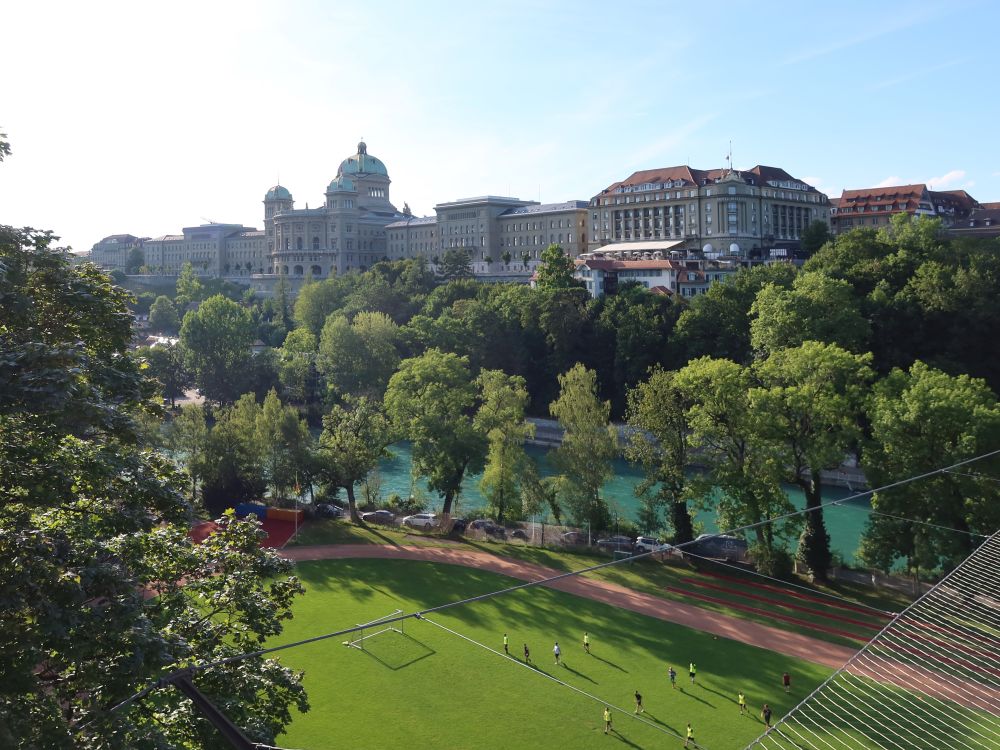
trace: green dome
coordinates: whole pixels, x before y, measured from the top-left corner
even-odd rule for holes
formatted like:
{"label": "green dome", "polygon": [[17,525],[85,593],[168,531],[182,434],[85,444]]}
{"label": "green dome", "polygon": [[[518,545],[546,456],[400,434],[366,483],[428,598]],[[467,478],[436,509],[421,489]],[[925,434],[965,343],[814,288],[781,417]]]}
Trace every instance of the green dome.
{"label": "green dome", "polygon": [[292,195],[288,189],[280,185],[276,185],[268,190],[265,196],[265,201],[276,200],[292,200]]}
{"label": "green dome", "polygon": [[349,191],[350,192],[354,192],[356,188],[353,181],[347,177],[339,174],[333,181],[331,181],[327,189],[328,193]]}
{"label": "green dome", "polygon": [[356,154],[349,157],[342,161],[338,170],[338,177],[349,174],[377,174],[387,176],[387,169],[379,159],[367,154],[366,144],[363,141],[358,144],[358,150]]}

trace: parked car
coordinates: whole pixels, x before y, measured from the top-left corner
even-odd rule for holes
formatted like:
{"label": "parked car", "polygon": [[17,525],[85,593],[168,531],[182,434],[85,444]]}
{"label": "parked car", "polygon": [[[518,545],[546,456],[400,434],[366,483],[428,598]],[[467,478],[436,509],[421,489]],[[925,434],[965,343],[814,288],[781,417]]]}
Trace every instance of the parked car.
{"label": "parked car", "polygon": [[420,513],[407,516],[402,519],[402,524],[414,528],[419,528],[426,529],[435,527],[439,525],[439,520],[435,514],[431,513]]}
{"label": "parked car", "polygon": [[361,514],[361,519],[367,523],[372,523],[384,525],[391,525],[395,518],[395,515],[391,512],[384,509],[379,509],[379,510],[367,512]]}
{"label": "parked car", "polygon": [[461,533],[465,531],[468,525],[467,519],[463,518],[456,518],[452,520],[452,532]]}
{"label": "parked car", "polygon": [[519,528],[512,531],[510,535],[511,539],[516,539],[524,541],[528,541],[529,537],[528,532],[524,529]]}
{"label": "parked car", "polygon": [[564,544],[571,545],[585,545],[589,542],[587,533],[579,531],[570,531],[562,534],[561,538]]}
{"label": "parked car", "polygon": [[748,545],[746,541],[737,537],[726,535],[701,534],[696,539],[691,550],[694,554],[712,558],[723,559],[732,562],[736,561],[740,562],[748,560]]}
{"label": "parked car", "polygon": [[467,525],[466,532],[475,531],[491,536],[502,539],[506,538],[506,531],[503,527],[488,519],[475,519]]}
{"label": "parked car", "polygon": [[664,543],[660,540],[652,537],[640,536],[635,540],[634,549],[635,553],[656,552],[668,552],[673,549],[672,545]]}
{"label": "parked car", "polygon": [[341,518],[344,514],[344,510],[336,505],[328,503],[320,503],[315,506],[315,512],[318,517],[325,518]]}
{"label": "parked car", "polygon": [[632,551],[633,547],[633,543],[630,537],[618,535],[603,539],[598,540],[596,544],[599,549],[606,551]]}

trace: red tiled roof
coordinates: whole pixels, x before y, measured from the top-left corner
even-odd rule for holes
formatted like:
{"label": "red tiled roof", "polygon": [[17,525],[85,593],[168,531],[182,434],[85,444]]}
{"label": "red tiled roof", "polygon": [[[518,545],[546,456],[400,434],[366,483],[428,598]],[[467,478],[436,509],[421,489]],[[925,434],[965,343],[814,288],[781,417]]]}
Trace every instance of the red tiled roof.
{"label": "red tiled roof", "polygon": [[848,203],[853,204],[859,202],[869,203],[874,202],[897,202],[901,198],[911,199],[919,201],[927,190],[925,184],[916,184],[912,185],[893,186],[869,188],[852,190],[843,190],[839,200],[841,207]]}
{"label": "red tiled roof", "polygon": [[648,291],[654,294],[665,296],[672,296],[673,292],[669,289],[661,285],[651,286]]}
{"label": "red tiled roof", "polygon": [[980,204],[981,208],[988,209],[1000,209],[1000,202],[988,202]]}
{"label": "red tiled roof", "polygon": [[949,191],[930,191],[930,194],[936,205],[942,204],[948,207],[953,207],[962,213],[967,213],[979,205],[977,201],[964,190],[953,190]]}
{"label": "red tiled roof", "polygon": [[[624,180],[614,183],[601,191],[601,194],[609,193],[620,187],[641,185],[648,183],[660,183],[681,180],[686,187],[700,186],[706,182],[713,183],[728,174],[729,170],[721,168],[708,170],[695,169],[687,165],[666,167],[637,171]],[[759,185],[771,181],[787,181],[807,183],[791,176],[784,169],[763,165],[757,165],[750,169],[738,173],[742,175],[753,175],[757,178],[753,181]]]}

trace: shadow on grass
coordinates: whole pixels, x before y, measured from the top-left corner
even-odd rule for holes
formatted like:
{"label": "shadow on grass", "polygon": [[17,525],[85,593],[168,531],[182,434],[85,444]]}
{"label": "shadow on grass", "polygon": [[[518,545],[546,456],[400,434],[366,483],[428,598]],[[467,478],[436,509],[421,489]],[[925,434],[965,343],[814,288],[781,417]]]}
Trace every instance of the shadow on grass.
{"label": "shadow on grass", "polygon": [[564,662],[562,662],[562,666],[565,670],[586,680],[593,684],[599,684],[587,675],[581,672],[570,667]]}
{"label": "shadow on grass", "polygon": [[647,719],[673,732],[680,732],[672,726],[661,720],[647,710],[643,712],[642,716]]}
{"label": "shadow on grass", "polygon": [[390,545],[396,547],[400,547],[402,546],[395,540],[385,535],[382,531],[375,527],[369,526],[363,521],[358,524],[359,527],[368,531],[373,536],[379,540],[384,544]]}
{"label": "shadow on grass", "polygon": [[609,735],[628,746],[636,748],[641,748],[641,746],[633,742],[623,735],[616,729],[612,728]]}
{"label": "shadow on grass", "polygon": [[[392,647],[385,649],[372,642],[368,643],[365,648],[359,649],[384,666],[394,671],[405,668],[436,654],[436,651],[422,642],[405,633],[399,633],[393,630],[392,634],[405,639],[411,643],[404,645],[402,653],[384,653],[393,651]],[[379,652],[383,652],[381,656]]]}
{"label": "shadow on grass", "polygon": [[714,689],[708,687],[703,684],[699,684],[699,687],[722,698],[727,701],[731,703],[736,703],[736,699],[726,694],[724,694]]}
{"label": "shadow on grass", "polygon": [[621,667],[617,664],[607,659],[601,657],[597,655],[590,651],[590,656],[597,660],[606,664],[624,673],[628,673],[628,670]]}
{"label": "shadow on grass", "polygon": [[695,695],[692,692],[681,687],[680,690],[682,694],[693,699],[710,707],[715,708],[715,705],[706,700],[702,699]]}

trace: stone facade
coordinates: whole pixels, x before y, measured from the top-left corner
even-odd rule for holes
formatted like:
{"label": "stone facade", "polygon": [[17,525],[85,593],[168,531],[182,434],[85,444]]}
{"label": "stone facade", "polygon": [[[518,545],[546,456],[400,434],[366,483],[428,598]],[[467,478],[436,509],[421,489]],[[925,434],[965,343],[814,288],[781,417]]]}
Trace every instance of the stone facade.
{"label": "stone facade", "polygon": [[199,275],[225,278],[250,285],[260,292],[270,292],[279,276],[285,276],[294,290],[310,277],[319,279],[356,270],[364,270],[389,255],[385,226],[405,218],[389,200],[390,179],[383,163],[368,153],[365,142],[360,142],[356,153],[343,160],[325,192],[325,199],[321,207],[297,209],[290,190],[280,185],[273,186],[264,197],[264,230],[236,224],[213,223],[184,228],[182,233],[142,240],[131,235],[112,235],[94,246],[89,258],[106,269],[123,268],[130,249],[138,244],[144,249],[146,267],[154,274],[177,275],[188,261]]}
{"label": "stone facade", "polygon": [[[387,226],[390,259],[423,255],[432,261],[452,249],[466,249],[476,275],[491,275],[497,273],[530,273],[529,266],[538,260],[542,251],[550,244],[559,244],[570,256],[575,257],[586,250],[586,227],[587,203],[582,201],[545,204],[508,197],[482,196],[441,203],[435,206],[436,217],[409,218]],[[511,262],[504,263],[505,253],[509,253]]]}
{"label": "stone facade", "polygon": [[[106,237],[94,245],[87,259],[108,270],[125,270],[129,255],[133,249],[143,247],[144,239],[129,234],[119,234]],[[144,262],[148,265],[148,259]]]}
{"label": "stone facade", "polygon": [[591,199],[588,233],[590,251],[612,243],[648,242],[653,240],[676,241],[678,253],[703,253],[705,257],[768,258],[774,249],[792,253],[798,249],[800,235],[814,219],[830,223],[830,205],[826,195],[779,168],[759,165],[745,172],[728,169],[700,170],[685,166],[640,171],[606,188]]}

